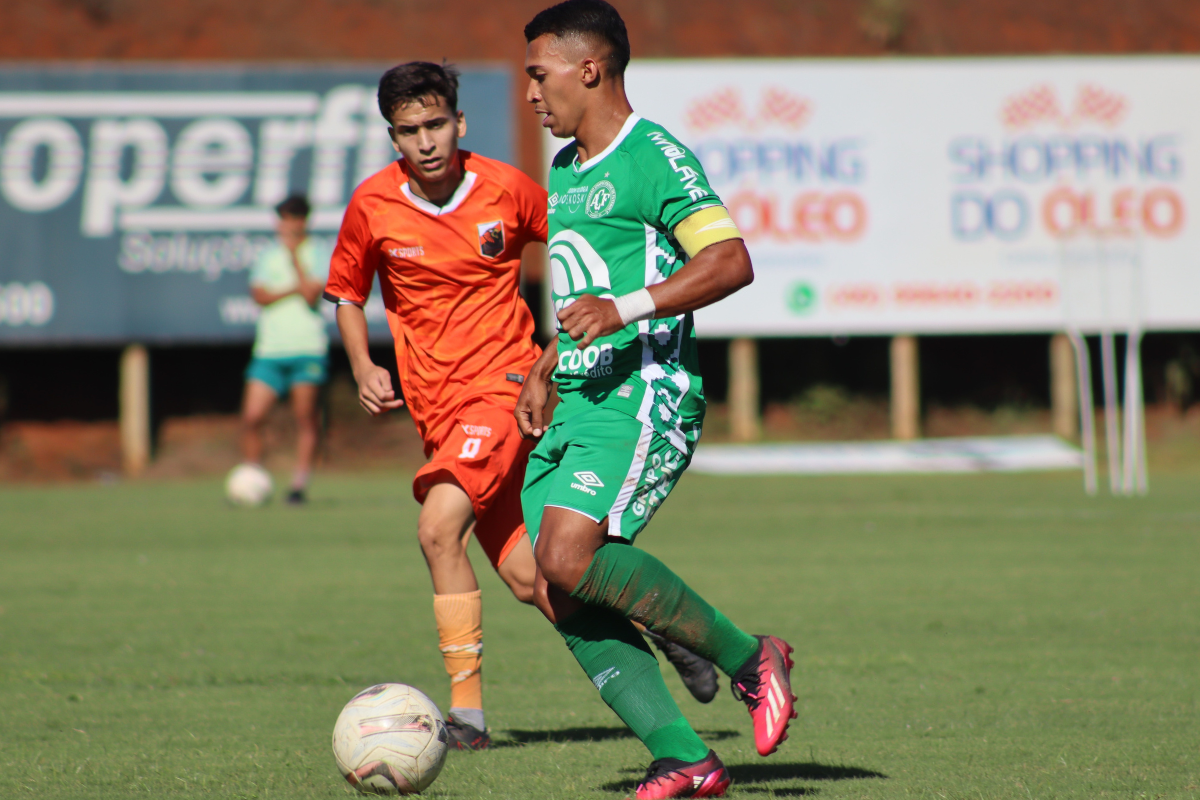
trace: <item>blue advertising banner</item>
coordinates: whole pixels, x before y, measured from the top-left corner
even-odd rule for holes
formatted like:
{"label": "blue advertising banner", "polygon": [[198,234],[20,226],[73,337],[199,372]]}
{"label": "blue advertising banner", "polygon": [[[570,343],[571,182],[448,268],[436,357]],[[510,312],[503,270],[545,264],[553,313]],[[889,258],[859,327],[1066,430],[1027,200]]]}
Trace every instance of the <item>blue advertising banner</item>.
{"label": "blue advertising banner", "polygon": [[[314,208],[311,231],[331,247],[353,187],[396,158],[375,100],[378,78],[389,64],[320,67],[155,65],[147,66],[21,66],[0,68],[0,345],[144,342],[250,342],[258,309],[248,296],[247,274],[259,252],[273,242],[274,206],[291,191],[306,192]],[[464,148],[512,163],[514,152],[509,74],[504,68],[468,68],[462,72],[459,104],[470,121]],[[373,334],[387,335],[377,294],[367,311]]]}

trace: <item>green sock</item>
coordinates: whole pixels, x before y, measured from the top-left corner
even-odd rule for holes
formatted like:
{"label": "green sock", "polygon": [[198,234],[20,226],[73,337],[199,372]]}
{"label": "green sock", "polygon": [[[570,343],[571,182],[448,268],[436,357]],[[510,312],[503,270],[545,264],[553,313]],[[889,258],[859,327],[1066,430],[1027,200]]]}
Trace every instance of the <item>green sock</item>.
{"label": "green sock", "polygon": [[628,620],[609,610],[591,606],[585,606],[556,627],[582,668],[598,689],[603,700],[650,750],[653,759],[672,758],[693,762],[705,758],[710,750],[692,729],[667,689],[657,661],[639,632]]}
{"label": "green sock", "polygon": [[759,650],[758,640],[742,631],[703,599],[665,565],[650,554],[628,545],[607,544],[597,551],[586,573],[571,595],[584,602],[611,609],[711,661],[731,677]]}

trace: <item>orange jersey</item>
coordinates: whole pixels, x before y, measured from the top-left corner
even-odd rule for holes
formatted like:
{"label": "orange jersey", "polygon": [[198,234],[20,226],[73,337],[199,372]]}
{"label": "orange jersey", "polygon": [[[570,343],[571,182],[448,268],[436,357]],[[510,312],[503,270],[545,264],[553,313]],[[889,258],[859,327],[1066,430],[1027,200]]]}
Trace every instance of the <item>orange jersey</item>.
{"label": "orange jersey", "polygon": [[462,185],[445,205],[439,208],[412,193],[405,162],[399,160],[360,184],[346,210],[330,266],[326,299],[364,304],[378,272],[387,318],[395,343],[401,391],[423,439],[427,456],[440,446],[455,424],[456,410],[473,399],[490,397],[512,408],[521,388],[520,382],[541,352],[532,339],[535,321],[518,291],[521,249],[530,241],[547,241],[547,192],[522,172],[499,161],[460,151],[464,172]]}

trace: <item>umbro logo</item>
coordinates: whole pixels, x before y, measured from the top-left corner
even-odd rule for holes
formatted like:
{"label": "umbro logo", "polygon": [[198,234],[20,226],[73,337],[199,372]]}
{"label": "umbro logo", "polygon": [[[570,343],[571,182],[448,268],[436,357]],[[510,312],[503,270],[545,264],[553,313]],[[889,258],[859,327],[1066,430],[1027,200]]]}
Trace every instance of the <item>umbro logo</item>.
{"label": "umbro logo", "polygon": [[579,483],[571,483],[571,488],[579,490],[594,496],[597,494],[594,488],[604,488],[604,483],[593,471],[581,471],[573,474]]}
{"label": "umbro logo", "polygon": [[604,484],[600,478],[592,471],[582,471],[574,473],[575,477],[582,483],[588,486],[599,487],[604,487]]}
{"label": "umbro logo", "polygon": [[557,192],[556,192],[548,197],[548,206],[551,208],[555,207],[559,201],[559,196]]}

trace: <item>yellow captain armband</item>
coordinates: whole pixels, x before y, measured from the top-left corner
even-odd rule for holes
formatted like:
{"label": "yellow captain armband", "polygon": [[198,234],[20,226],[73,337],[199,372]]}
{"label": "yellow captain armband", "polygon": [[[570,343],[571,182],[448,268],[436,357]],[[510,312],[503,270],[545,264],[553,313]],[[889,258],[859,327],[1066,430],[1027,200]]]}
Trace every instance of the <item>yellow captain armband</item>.
{"label": "yellow captain armband", "polygon": [[694,213],[683,220],[674,228],[673,235],[691,259],[705,247],[726,240],[743,238],[734,221],[723,206],[710,206]]}

